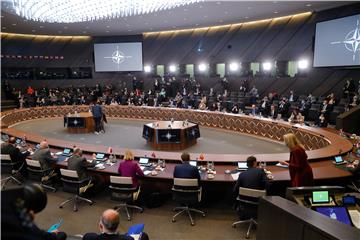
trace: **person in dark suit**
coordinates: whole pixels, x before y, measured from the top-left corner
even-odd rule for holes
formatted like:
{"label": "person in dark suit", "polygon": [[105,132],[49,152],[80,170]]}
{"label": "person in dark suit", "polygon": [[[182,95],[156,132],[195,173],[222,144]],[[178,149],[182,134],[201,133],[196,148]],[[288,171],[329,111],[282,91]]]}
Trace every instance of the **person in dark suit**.
{"label": "person in dark suit", "polygon": [[278,113],[278,111],[275,104],[273,104],[270,106],[270,110],[268,115],[266,116],[269,118],[273,119],[277,119]]}
{"label": "person in dark suit", "polygon": [[121,234],[117,231],[120,220],[119,218],[119,214],[116,210],[110,209],[104,211],[100,220],[99,225],[99,229],[101,232],[101,234],[93,233],[87,233],[83,236],[83,240],[132,240],[134,239],[130,236],[126,236],[128,235]]}
{"label": "person in dark suit", "polygon": [[200,182],[200,175],[198,170],[197,167],[193,166],[189,164],[190,159],[190,155],[188,153],[184,152],[181,156],[182,164],[175,166],[174,172],[173,174],[174,178],[181,178],[194,179],[198,179],[199,184]]}
{"label": "person in dark suit", "polygon": [[[20,149],[15,146],[16,139],[14,138],[16,137],[10,137],[8,140],[8,142],[1,145],[1,154],[6,154],[10,155],[11,161],[14,163],[18,163],[15,165],[15,169],[16,168],[20,167],[23,162],[25,161],[26,157],[30,155],[30,151],[21,152]],[[21,174],[24,175],[26,175],[26,167],[23,167],[21,170]]]}
{"label": "person in dark suit", "polygon": [[102,128],[101,127],[101,122],[103,115],[102,107],[101,107],[97,101],[94,101],[94,105],[91,108],[91,112],[92,112],[95,123],[95,134],[99,134]]}
{"label": "person in dark suit", "polygon": [[53,169],[52,164],[56,162],[57,160],[57,158],[53,158],[49,149],[48,143],[46,141],[42,141],[38,150],[36,150],[32,156],[32,159],[35,160],[39,161],[42,169],[44,170],[48,170]]}
{"label": "person in dark suit", "polygon": [[265,189],[267,182],[267,178],[266,174],[262,168],[258,168],[257,165],[257,159],[253,156],[249,156],[247,159],[247,163],[248,169],[240,174],[234,187],[233,192],[235,197],[237,197],[239,193],[239,187],[249,188],[254,189]]}
{"label": "person in dark suit", "polygon": [[68,166],[67,166],[69,170],[76,170],[80,180],[82,180],[88,178],[89,176],[87,172],[87,168],[90,167],[94,167],[95,165],[95,161],[93,161],[90,163],[89,164],[85,157],[82,157],[82,151],[81,149],[76,147],[74,150],[73,154],[68,160]]}

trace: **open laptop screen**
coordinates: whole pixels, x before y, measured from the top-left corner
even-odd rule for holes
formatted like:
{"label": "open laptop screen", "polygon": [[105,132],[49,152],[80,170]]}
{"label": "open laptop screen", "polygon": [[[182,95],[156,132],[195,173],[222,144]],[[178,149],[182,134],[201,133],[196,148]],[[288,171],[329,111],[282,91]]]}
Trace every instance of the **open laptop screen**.
{"label": "open laptop screen", "polygon": [[336,156],[335,158],[335,162],[338,163],[342,163],[344,161],[341,156]]}
{"label": "open laptop screen", "polygon": [[330,207],[316,207],[316,210],[317,212],[329,217],[329,218],[337,220],[345,224],[352,226],[352,224],[347,208],[342,206],[334,206]]}
{"label": "open laptop screen", "polygon": [[189,161],[189,164],[196,167],[197,165],[197,161],[191,160],[193,161]]}
{"label": "open laptop screen", "polygon": [[140,165],[144,165],[148,164],[149,160],[149,158],[140,157],[139,162]]}
{"label": "open laptop screen", "polygon": [[248,167],[246,162],[238,162],[238,168],[241,169],[248,169]]}
{"label": "open laptop screen", "polygon": [[330,202],[329,193],[328,191],[313,191],[312,194],[312,203],[316,204],[317,203],[328,203]]}
{"label": "open laptop screen", "polygon": [[104,153],[97,153],[96,155],[96,159],[104,159],[105,155]]}
{"label": "open laptop screen", "polygon": [[66,148],[63,150],[63,154],[67,154],[66,155],[70,154],[71,150],[72,149]]}

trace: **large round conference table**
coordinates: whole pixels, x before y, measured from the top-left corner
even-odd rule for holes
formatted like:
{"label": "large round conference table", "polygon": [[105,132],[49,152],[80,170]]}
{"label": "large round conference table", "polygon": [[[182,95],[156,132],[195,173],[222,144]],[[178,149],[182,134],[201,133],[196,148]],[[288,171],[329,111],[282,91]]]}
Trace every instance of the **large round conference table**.
{"label": "large round conference table", "polygon": [[[287,133],[293,133],[301,139],[307,151],[308,158],[314,174],[315,181],[345,178],[351,177],[351,173],[334,165],[333,160],[335,156],[344,155],[352,149],[352,143],[335,132],[320,128],[315,128],[297,124],[291,124],[287,122],[258,117],[249,116],[241,114],[234,114],[186,109],[181,109],[154,107],[114,106],[103,106],[107,118],[122,119],[139,119],[153,121],[165,121],[172,118],[181,121],[188,120],[197,123],[201,126],[216,128],[225,131],[231,131],[271,141],[283,142],[282,136]],[[21,109],[3,112],[1,118],[1,132],[10,136],[21,137],[26,136],[28,143],[35,144],[43,140],[43,136],[29,132],[24,132],[11,127],[21,122],[42,118],[46,124],[46,119],[55,118],[61,118],[70,113],[87,111],[90,107],[86,105],[77,106],[56,106]],[[205,159],[203,165],[208,161],[214,162],[216,173],[215,178],[209,179],[202,173],[202,181],[225,182],[234,182],[233,177],[224,170],[235,170],[238,161],[246,161],[248,155],[242,154],[210,154],[204,153]],[[175,165],[179,164],[181,152],[151,151],[139,149],[133,149],[135,156],[140,157],[155,155],[156,159],[166,160],[166,169],[155,176],[147,176],[144,178],[153,181],[163,179],[172,179]],[[274,178],[272,182],[281,182],[290,180],[288,169],[275,166],[279,161],[289,160],[289,152],[271,154],[254,154],[258,160],[267,163],[266,169],[271,172]],[[60,151],[65,148],[71,148],[75,145],[81,148],[87,157],[91,157],[93,153],[100,152],[107,153],[108,146],[80,143],[45,137],[53,151]],[[114,164],[108,165],[103,170],[91,170],[106,176],[116,175],[120,160]],[[120,156],[127,150],[123,148],[113,148],[113,153]],[[67,163],[59,160],[57,167],[66,167]],[[193,157],[197,157],[200,153],[189,153]]]}

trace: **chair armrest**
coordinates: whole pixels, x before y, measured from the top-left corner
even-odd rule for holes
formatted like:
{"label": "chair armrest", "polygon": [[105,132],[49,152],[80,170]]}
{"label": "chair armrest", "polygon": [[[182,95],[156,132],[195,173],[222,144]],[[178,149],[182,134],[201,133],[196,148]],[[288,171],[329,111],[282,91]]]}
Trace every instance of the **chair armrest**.
{"label": "chair armrest", "polygon": [[114,190],[125,191],[137,191],[137,188],[125,188],[115,187],[111,185],[110,184],[109,188]]}

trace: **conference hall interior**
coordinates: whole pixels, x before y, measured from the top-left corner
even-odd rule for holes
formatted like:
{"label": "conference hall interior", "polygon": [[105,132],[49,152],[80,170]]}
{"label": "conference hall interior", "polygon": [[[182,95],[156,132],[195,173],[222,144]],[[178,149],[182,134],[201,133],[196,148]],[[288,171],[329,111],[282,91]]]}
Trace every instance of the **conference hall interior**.
{"label": "conference hall interior", "polygon": [[1,239],[112,240],[182,239],[335,240],[360,240],[360,3],[356,1],[258,1],[186,0],[42,0],[1,0]]}

